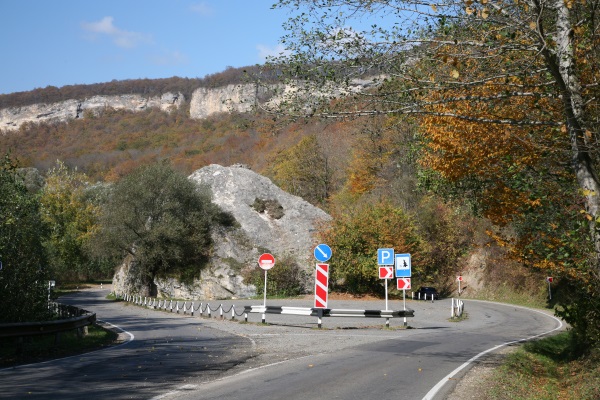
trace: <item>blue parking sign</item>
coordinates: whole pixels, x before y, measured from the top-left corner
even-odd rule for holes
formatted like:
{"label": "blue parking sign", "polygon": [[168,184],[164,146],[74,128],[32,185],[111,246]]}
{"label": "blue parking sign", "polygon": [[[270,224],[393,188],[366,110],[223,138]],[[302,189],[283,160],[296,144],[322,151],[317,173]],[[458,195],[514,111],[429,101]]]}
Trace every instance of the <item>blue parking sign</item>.
{"label": "blue parking sign", "polygon": [[378,265],[394,265],[394,249],[390,248],[382,248],[378,249]]}

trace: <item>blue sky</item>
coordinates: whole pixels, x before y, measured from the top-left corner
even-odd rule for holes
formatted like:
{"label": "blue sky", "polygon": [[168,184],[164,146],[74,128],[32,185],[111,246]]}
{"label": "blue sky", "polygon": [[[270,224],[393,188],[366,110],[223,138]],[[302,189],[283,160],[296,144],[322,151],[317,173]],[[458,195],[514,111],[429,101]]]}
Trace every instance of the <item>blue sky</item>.
{"label": "blue sky", "polygon": [[66,85],[99,83],[114,80],[145,78],[167,78],[173,76],[195,78],[222,71],[228,66],[239,67],[262,63],[268,54],[276,54],[283,50],[278,43],[284,32],[281,25],[289,17],[286,10],[272,10],[271,6],[277,0],[40,0],[0,0],[0,47],[1,51],[0,72],[0,94],[31,90],[51,85],[59,87]]}

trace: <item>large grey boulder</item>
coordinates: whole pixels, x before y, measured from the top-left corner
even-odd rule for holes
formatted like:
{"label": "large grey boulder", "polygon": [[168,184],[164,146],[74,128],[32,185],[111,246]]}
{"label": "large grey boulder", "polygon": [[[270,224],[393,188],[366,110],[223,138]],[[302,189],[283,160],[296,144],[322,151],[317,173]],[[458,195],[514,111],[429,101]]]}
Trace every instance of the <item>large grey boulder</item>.
{"label": "large grey boulder", "polygon": [[[258,174],[243,166],[224,167],[219,165],[210,165],[194,172],[189,178],[200,185],[206,185],[211,189],[214,203],[232,214],[240,226],[233,229],[219,228],[212,232],[214,244],[210,265],[201,272],[201,277],[189,286],[172,278],[166,279],[159,279],[155,282],[161,296],[188,299],[216,299],[249,297],[256,294],[256,287],[243,283],[242,274],[245,269],[255,267],[259,256],[264,252],[270,252],[277,259],[283,256],[289,256],[295,259],[300,266],[307,271],[314,270],[313,249],[316,244],[314,235],[320,224],[327,223],[331,218],[327,213],[298,197],[285,192],[274,184],[267,178]],[[130,293],[143,294],[143,288],[130,281],[127,272],[132,267],[131,263],[125,262],[115,275],[113,282],[113,290],[118,293]],[[307,283],[307,290],[311,286]]]}

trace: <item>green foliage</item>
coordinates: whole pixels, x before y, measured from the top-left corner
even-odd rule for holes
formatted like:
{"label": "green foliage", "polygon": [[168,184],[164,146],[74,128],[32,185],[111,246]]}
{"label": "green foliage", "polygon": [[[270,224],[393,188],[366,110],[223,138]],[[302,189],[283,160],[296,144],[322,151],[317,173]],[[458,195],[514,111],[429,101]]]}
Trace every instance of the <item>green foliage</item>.
{"label": "green foliage", "polygon": [[258,213],[262,213],[266,211],[272,219],[281,219],[284,215],[283,207],[281,205],[276,199],[270,199],[266,200],[258,198],[256,198],[252,206]]}
{"label": "green foliage", "polygon": [[100,207],[92,202],[86,192],[88,184],[86,175],[75,170],[70,170],[61,162],[57,162],[56,166],[48,172],[46,183],[41,193],[40,200],[42,218],[49,228],[50,232],[49,236],[45,242],[45,246],[48,251],[49,260],[53,273],[53,277],[61,282],[72,282],[107,276],[108,271],[102,271],[105,266],[100,259],[95,259],[89,254],[90,241],[97,229]]}
{"label": "green foliage", "polygon": [[482,383],[483,390],[481,394],[482,398],[505,399],[543,400],[548,399],[597,399],[600,395],[600,378],[599,355],[597,351],[582,356],[579,351],[577,342],[567,331],[554,336],[526,343],[523,347],[508,355],[503,363],[486,382]]}
{"label": "green foliage", "polygon": [[335,215],[330,228],[321,234],[321,240],[330,245],[333,250],[334,254],[330,263],[330,286],[332,290],[346,291],[356,294],[371,293],[380,294],[384,291],[378,276],[377,261],[377,248],[393,248],[399,253],[410,253],[417,271],[421,268],[423,256],[422,251],[423,244],[415,223],[409,215],[401,209],[386,202],[381,202],[376,204],[367,204],[345,212]]}
{"label": "green foliage", "polygon": [[422,265],[412,275],[422,283],[435,284],[442,293],[452,290],[455,276],[461,274],[464,262],[463,257],[471,248],[474,232],[477,222],[464,211],[450,206],[433,197],[423,197],[415,213],[415,221],[419,233],[422,239]]}
{"label": "green foliage", "polygon": [[324,202],[330,194],[331,178],[331,171],[326,158],[318,143],[316,135],[309,135],[304,137],[295,145],[280,152],[274,159],[270,168],[274,181],[283,189],[293,194],[301,197],[305,200],[314,204],[319,204]]}
{"label": "green foliage", "polygon": [[[276,265],[267,272],[267,296],[283,296],[285,297],[301,295],[305,293],[305,285],[308,278],[306,274],[292,257],[288,256],[280,257],[276,258]],[[256,286],[258,295],[264,295],[264,270],[257,266],[243,271],[244,283]]]}
{"label": "green foliage", "polygon": [[0,259],[2,266],[0,273],[0,322],[18,322],[42,320],[47,316],[47,290],[48,280],[46,255],[42,243],[46,231],[39,214],[39,204],[37,198],[28,191],[21,179],[17,176],[16,169],[9,157],[5,156],[0,165]]}
{"label": "green foliage", "polygon": [[141,285],[146,285],[150,290],[150,295],[154,294],[153,282],[155,277],[175,274],[189,280],[198,275],[208,259],[212,242],[210,232],[212,224],[234,224],[234,218],[224,214],[211,201],[210,192],[175,171],[167,163],[159,163],[139,168],[116,183],[103,210],[98,237],[96,252],[110,254],[117,260],[121,260],[128,254],[133,260],[133,267],[130,271]]}

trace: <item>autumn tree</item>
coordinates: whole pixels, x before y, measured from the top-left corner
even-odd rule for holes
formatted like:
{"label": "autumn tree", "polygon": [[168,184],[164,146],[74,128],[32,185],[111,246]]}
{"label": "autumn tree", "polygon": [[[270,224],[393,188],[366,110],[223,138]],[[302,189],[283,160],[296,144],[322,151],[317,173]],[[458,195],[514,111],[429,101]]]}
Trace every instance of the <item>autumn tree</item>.
{"label": "autumn tree", "polygon": [[[594,146],[598,130],[598,67],[600,63],[597,2],[560,0],[511,2],[502,0],[453,2],[335,0],[319,1],[280,0],[279,6],[296,8],[300,11],[287,25],[289,33],[282,40],[293,53],[282,65],[290,66],[291,76],[301,82],[298,92],[305,90],[311,93],[311,98],[297,96],[304,111],[308,107],[325,117],[364,114],[415,114],[445,117],[507,128],[527,128],[512,134],[518,137],[523,131],[536,137],[540,129],[556,128],[564,133],[555,135],[559,146],[564,149],[563,163],[572,165],[574,179],[583,196],[586,213],[590,215],[589,233],[595,245],[595,265],[599,269],[600,239],[596,227],[600,201]],[[353,97],[360,98],[354,109],[335,109],[328,86],[339,85],[364,76],[384,76],[377,90],[360,95],[352,91]],[[495,107],[498,101],[511,101],[516,107]],[[364,30],[355,22],[372,21]],[[550,104],[551,109],[545,112],[543,103]],[[447,105],[443,111],[435,107],[440,104]],[[323,103],[316,103],[319,93]],[[520,112],[514,112],[521,102]]]}
{"label": "autumn tree", "polygon": [[385,201],[377,204],[370,204],[366,203],[361,207],[353,207],[336,214],[330,227],[321,233],[320,239],[331,246],[335,254],[331,261],[330,286],[332,290],[342,290],[357,294],[372,293],[381,295],[383,288],[377,272],[377,248],[394,248],[397,252],[410,253],[415,260],[414,264],[418,270],[423,266],[421,248],[422,240],[411,217],[401,209],[393,206]]}
{"label": "autumn tree", "polygon": [[90,243],[98,227],[98,220],[100,216],[100,205],[94,203],[93,199],[88,193],[90,185],[86,175],[76,170],[71,170],[63,163],[59,161],[54,168],[48,171],[45,185],[42,190],[40,198],[42,219],[49,229],[49,236],[44,245],[48,251],[49,259],[55,278],[65,282],[82,280],[109,275],[111,271],[102,271],[103,263],[100,259],[92,257],[89,251]]}
{"label": "autumn tree", "polygon": [[270,169],[274,180],[281,188],[314,204],[322,203],[327,199],[330,194],[331,177],[332,173],[328,159],[321,149],[318,141],[316,135],[309,135],[304,137],[295,145],[278,153],[274,158],[272,165]]}
{"label": "autumn tree", "polygon": [[[281,103],[289,113],[318,115],[329,118],[357,115],[411,115],[419,118],[429,151],[426,164],[481,210],[500,224],[512,223],[515,249],[523,261],[532,260],[529,265],[562,272],[565,279],[579,275],[572,283],[593,300],[587,310],[575,301],[565,300],[573,319],[567,321],[581,328],[598,319],[592,310],[598,305],[599,293],[593,290],[600,278],[600,182],[597,175],[598,157],[600,36],[598,1],[530,0],[521,1],[489,0],[476,1],[348,0],[303,1],[281,0],[278,5],[300,11],[287,23],[288,33],[282,40],[292,52],[280,65],[289,66],[289,83],[299,82],[297,93],[311,93],[310,97],[296,95]],[[377,88],[360,93],[350,87],[351,82],[370,77]],[[344,86],[354,107],[336,108],[344,102],[332,102],[332,88],[344,94]]]}

